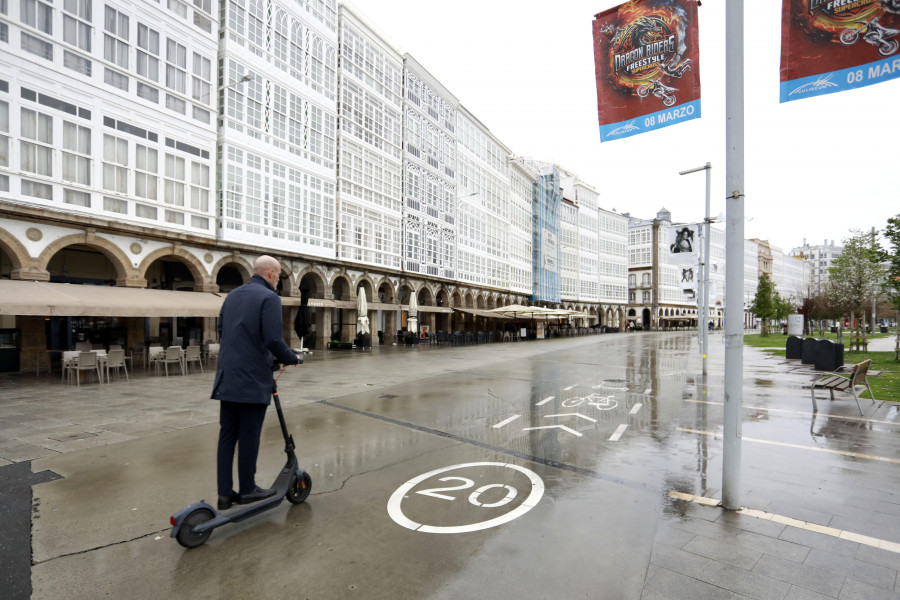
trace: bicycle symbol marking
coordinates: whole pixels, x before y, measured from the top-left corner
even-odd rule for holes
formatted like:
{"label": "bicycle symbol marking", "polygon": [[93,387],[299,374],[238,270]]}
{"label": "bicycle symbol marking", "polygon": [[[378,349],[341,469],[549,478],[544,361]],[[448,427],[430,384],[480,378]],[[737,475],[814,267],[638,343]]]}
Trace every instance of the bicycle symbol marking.
{"label": "bicycle symbol marking", "polygon": [[577,407],[587,402],[587,405],[591,406],[599,410],[603,411],[615,409],[619,404],[612,395],[604,396],[592,393],[588,396],[576,397],[569,398],[563,401],[561,405],[566,408],[572,408]]}

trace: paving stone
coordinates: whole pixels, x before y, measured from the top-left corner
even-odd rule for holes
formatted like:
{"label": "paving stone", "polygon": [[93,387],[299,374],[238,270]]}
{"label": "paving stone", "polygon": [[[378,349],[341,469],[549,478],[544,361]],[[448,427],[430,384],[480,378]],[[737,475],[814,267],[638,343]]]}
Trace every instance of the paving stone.
{"label": "paving stone", "polygon": [[784,600],[832,600],[838,596],[827,596],[801,587],[793,586],[790,590]]}
{"label": "paving stone", "polygon": [[877,587],[849,578],[845,582],[839,598],[841,600],[900,600],[900,594]]}
{"label": "paving stone", "polygon": [[661,524],[657,529],[655,539],[655,543],[665,545],[676,548],[681,548],[695,537],[694,533],[687,531],[670,527],[667,525]]}
{"label": "paving stone", "polygon": [[736,544],[738,536],[729,536],[725,541],[715,540],[701,536],[697,536],[683,547],[685,551],[712,559],[716,561],[749,570],[757,563],[762,556],[762,552],[743,547]]}
{"label": "paving stone", "polygon": [[702,581],[721,587],[757,600],[782,600],[791,587],[788,583],[737,567],[721,563],[717,563],[702,575]]}
{"label": "paving stone", "polygon": [[865,562],[823,550],[814,548],[810,552],[803,564],[844,575],[849,578],[865,582],[883,589],[892,590],[896,579],[896,571],[892,569],[871,563]]}
{"label": "paving stone", "polygon": [[826,550],[841,555],[849,557],[855,556],[859,546],[858,542],[853,542],[835,537],[793,527],[786,527],[784,531],[779,537],[780,539],[802,545]]}
{"label": "paving stone", "polygon": [[834,573],[770,555],[765,555],[752,570],[758,573],[810,590],[836,598],[840,592],[844,579],[843,575]]}
{"label": "paving stone", "polygon": [[671,547],[661,544],[654,544],[651,556],[651,564],[694,578],[698,578],[701,573],[712,565],[716,561],[712,558],[706,557],[687,551]]}
{"label": "paving stone", "polygon": [[732,600],[733,595],[729,590],[665,569],[661,569],[646,586],[645,590],[658,593],[667,598],[677,599],[706,600]]}

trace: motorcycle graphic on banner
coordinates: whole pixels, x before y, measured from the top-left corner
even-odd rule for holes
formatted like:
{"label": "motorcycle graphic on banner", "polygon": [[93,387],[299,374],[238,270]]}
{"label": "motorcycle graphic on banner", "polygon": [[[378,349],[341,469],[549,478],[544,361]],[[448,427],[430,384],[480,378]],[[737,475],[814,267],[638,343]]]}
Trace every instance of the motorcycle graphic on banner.
{"label": "motorcycle graphic on banner", "polygon": [[900,77],[900,0],[783,0],[780,101],[785,102],[867,86]]}
{"label": "motorcycle graphic on banner", "polygon": [[633,0],[595,15],[593,26],[595,65],[601,142],[618,139],[700,117],[700,91],[697,13],[698,0]]}

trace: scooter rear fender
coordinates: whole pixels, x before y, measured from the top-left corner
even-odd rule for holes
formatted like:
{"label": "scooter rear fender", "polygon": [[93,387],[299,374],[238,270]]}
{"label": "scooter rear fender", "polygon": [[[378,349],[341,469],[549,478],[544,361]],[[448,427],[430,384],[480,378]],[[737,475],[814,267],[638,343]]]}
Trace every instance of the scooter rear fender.
{"label": "scooter rear fender", "polygon": [[170,536],[172,538],[176,537],[185,518],[195,510],[202,508],[208,509],[215,517],[218,514],[216,510],[210,505],[203,500],[201,500],[182,509],[173,515],[174,523]]}

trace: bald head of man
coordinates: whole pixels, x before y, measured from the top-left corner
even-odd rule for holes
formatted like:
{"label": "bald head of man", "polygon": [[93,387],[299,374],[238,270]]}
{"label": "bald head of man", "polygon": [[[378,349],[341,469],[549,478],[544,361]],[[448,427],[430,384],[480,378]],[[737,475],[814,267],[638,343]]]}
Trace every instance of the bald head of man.
{"label": "bald head of man", "polygon": [[262,255],[254,261],[254,274],[260,275],[264,279],[274,288],[276,287],[280,277],[281,270],[281,266],[277,259],[267,255]]}

